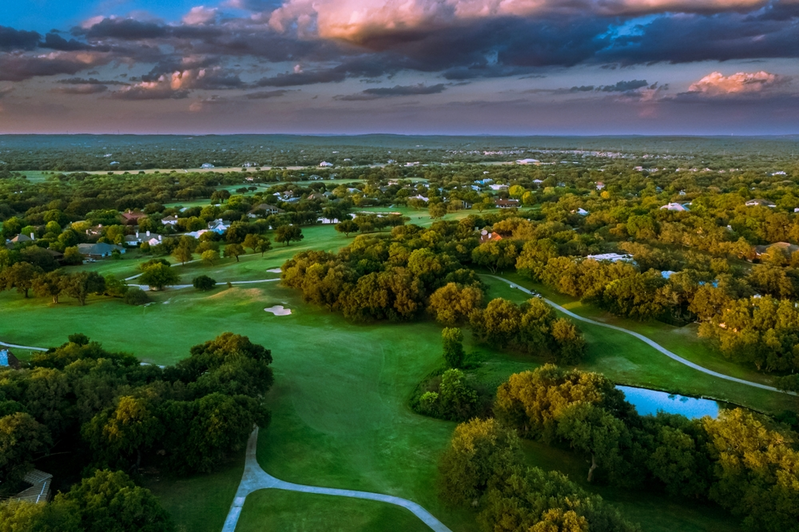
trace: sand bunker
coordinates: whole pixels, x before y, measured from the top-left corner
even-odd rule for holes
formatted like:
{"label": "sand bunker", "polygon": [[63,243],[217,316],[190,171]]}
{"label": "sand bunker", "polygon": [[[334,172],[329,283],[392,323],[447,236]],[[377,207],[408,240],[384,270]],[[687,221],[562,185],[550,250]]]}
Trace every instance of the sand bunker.
{"label": "sand bunker", "polygon": [[283,316],[291,314],[291,310],[285,308],[281,305],[276,305],[269,308],[265,308],[264,310],[273,314],[276,316]]}
{"label": "sand bunker", "polygon": [[268,268],[267,273],[282,273],[282,272],[281,268],[274,268],[273,269],[269,269]]}

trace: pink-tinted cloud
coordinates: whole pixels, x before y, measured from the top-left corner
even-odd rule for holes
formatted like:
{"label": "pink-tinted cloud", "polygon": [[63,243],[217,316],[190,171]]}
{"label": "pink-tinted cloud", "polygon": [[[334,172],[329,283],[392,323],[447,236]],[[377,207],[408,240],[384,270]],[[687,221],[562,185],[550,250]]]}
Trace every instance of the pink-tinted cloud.
{"label": "pink-tinted cloud", "polygon": [[721,72],[713,72],[694,83],[689,88],[689,94],[697,94],[705,96],[730,96],[765,93],[789,82],[784,77],[764,71],[750,73],[740,72],[725,77]]}
{"label": "pink-tinted cloud", "polygon": [[[213,67],[211,68],[189,68],[175,71],[169,74],[163,74],[154,79],[148,79],[121,89],[112,94],[112,98],[132,100],[180,99],[188,96],[189,91],[196,89],[226,89],[244,87],[238,76],[225,74],[221,67]],[[190,57],[185,63],[193,63]]]}
{"label": "pink-tinted cloud", "polygon": [[307,0],[289,0],[269,15],[269,25],[280,32],[295,26],[301,35],[317,31],[320,37],[338,39],[354,42],[363,42],[373,38],[375,34],[428,30],[476,20],[507,17],[522,17],[527,18],[556,14],[590,16],[635,16],[653,13],[710,13],[756,9],[767,4],[767,0],[577,0],[566,2],[558,0]]}
{"label": "pink-tinted cloud", "polygon": [[218,8],[207,8],[204,6],[198,6],[193,8],[182,19],[185,24],[190,25],[202,25],[215,22],[218,15]]}

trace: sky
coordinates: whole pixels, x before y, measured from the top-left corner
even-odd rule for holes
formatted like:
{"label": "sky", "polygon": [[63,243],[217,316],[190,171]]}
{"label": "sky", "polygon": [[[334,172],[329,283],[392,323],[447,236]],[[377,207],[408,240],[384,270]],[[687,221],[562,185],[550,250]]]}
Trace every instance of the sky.
{"label": "sky", "polygon": [[0,14],[0,133],[269,133],[348,134],[371,133],[434,134],[588,135],[613,134],[772,135],[799,133],[799,0],[283,0],[206,0],[25,0],[5,3]]}

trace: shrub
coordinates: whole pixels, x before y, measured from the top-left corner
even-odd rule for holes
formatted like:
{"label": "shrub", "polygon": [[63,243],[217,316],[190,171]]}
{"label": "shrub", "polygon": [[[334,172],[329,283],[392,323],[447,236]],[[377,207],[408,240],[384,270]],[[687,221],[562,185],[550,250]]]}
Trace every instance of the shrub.
{"label": "shrub", "polygon": [[216,285],[216,281],[208,276],[202,274],[201,276],[194,278],[192,283],[195,289],[202,291],[208,291],[213,289]]}
{"label": "shrub", "polygon": [[126,293],[123,297],[123,301],[125,304],[137,306],[147,304],[150,300],[150,299],[146,292],[136,287],[130,287]]}

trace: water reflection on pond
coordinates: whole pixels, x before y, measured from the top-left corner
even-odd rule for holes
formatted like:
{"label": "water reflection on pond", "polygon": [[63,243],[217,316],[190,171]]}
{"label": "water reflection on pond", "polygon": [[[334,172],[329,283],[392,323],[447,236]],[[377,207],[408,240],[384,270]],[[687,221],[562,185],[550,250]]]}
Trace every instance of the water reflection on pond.
{"label": "water reflection on pond", "polygon": [[656,414],[660,411],[673,414],[681,414],[689,418],[700,418],[706,416],[717,418],[719,411],[719,404],[714,400],[692,398],[660,391],[618,385],[616,388],[624,392],[627,401],[634,405],[640,415]]}

